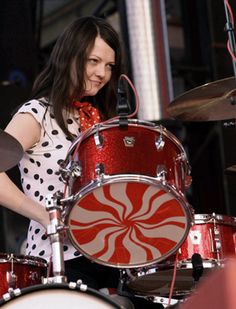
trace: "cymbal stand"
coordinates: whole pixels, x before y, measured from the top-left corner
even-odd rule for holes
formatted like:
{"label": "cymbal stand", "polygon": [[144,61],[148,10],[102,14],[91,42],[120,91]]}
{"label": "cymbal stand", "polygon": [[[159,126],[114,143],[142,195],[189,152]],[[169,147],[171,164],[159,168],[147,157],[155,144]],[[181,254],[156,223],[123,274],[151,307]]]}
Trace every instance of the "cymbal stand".
{"label": "cymbal stand", "polygon": [[[229,10],[226,3],[226,0],[223,0],[224,2],[225,13],[226,17],[226,21],[225,30],[228,34],[229,44],[230,44],[230,48],[234,56],[236,56],[236,48],[234,32],[234,26],[230,18]],[[236,63],[233,58],[232,63],[233,61],[233,66],[234,76],[236,80]]]}
{"label": "cymbal stand", "polygon": [[65,233],[65,229],[64,225],[61,220],[63,208],[60,198],[60,193],[56,193],[56,195],[51,194],[46,196],[46,208],[49,213],[50,223],[47,227],[47,233],[50,238],[52,253],[53,277],[47,278],[45,283],[64,283],[68,281],[65,275],[64,255],[63,250],[63,234]]}

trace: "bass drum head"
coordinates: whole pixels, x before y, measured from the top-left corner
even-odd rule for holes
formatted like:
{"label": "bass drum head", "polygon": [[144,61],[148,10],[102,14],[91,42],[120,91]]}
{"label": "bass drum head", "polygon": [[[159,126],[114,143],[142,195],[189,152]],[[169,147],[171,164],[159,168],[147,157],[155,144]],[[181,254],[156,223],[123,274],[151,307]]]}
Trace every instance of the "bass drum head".
{"label": "bass drum head", "polygon": [[82,191],[78,195],[77,201],[71,210],[68,217],[69,235],[75,247],[84,255],[90,259],[98,263],[109,266],[123,268],[139,267],[151,264],[162,260],[176,251],[181,245],[187,236],[190,227],[191,219],[191,214],[190,209],[186,201],[169,186],[150,177],[130,175],[123,176],[120,175],[116,176],[110,176],[108,180],[103,180],[102,185],[94,183],[88,186]]}
{"label": "bass drum head", "polygon": [[85,308],[88,309],[92,308],[101,309],[107,309],[116,308],[121,309],[122,307],[115,302],[109,297],[95,290],[89,288],[85,291],[80,291],[78,287],[76,288],[70,288],[70,284],[47,284],[45,285],[38,285],[20,290],[20,295],[13,298],[7,301],[3,300],[4,299],[0,300],[0,306],[7,309],[36,309],[49,308],[64,309],[68,307],[71,309]]}

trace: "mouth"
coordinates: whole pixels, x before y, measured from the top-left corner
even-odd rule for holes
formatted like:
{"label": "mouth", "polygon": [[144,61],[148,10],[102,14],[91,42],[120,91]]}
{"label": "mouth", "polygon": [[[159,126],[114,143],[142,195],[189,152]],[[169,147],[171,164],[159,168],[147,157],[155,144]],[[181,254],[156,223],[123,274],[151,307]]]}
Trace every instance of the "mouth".
{"label": "mouth", "polygon": [[92,85],[97,87],[101,86],[102,82],[101,84],[101,81],[90,80],[90,81]]}

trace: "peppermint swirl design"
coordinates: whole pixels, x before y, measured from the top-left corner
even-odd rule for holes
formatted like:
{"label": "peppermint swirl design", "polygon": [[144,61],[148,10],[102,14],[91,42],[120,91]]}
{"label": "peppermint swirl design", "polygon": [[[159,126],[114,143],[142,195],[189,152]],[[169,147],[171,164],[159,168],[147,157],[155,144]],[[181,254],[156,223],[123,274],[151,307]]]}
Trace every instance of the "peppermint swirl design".
{"label": "peppermint swirl design", "polygon": [[169,191],[155,185],[138,182],[117,182],[96,188],[83,196],[73,207],[69,215],[69,232],[73,242],[80,251],[92,259],[99,261],[103,264],[121,267],[135,267],[144,265],[152,262],[161,260],[163,256],[165,257],[174,250],[179,248],[178,244],[182,241],[187,229],[187,217],[182,205]]}

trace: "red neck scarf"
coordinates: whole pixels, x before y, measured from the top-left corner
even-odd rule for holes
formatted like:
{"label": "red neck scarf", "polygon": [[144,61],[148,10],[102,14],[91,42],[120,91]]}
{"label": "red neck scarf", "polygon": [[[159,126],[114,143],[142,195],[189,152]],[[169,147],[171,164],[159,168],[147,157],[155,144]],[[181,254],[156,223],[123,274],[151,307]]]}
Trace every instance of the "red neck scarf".
{"label": "red neck scarf", "polygon": [[97,108],[93,107],[91,103],[87,102],[83,102],[75,101],[74,103],[73,101],[73,106],[76,107],[79,113],[80,121],[80,128],[82,132],[91,127],[95,124],[101,122],[101,118],[99,112]]}

